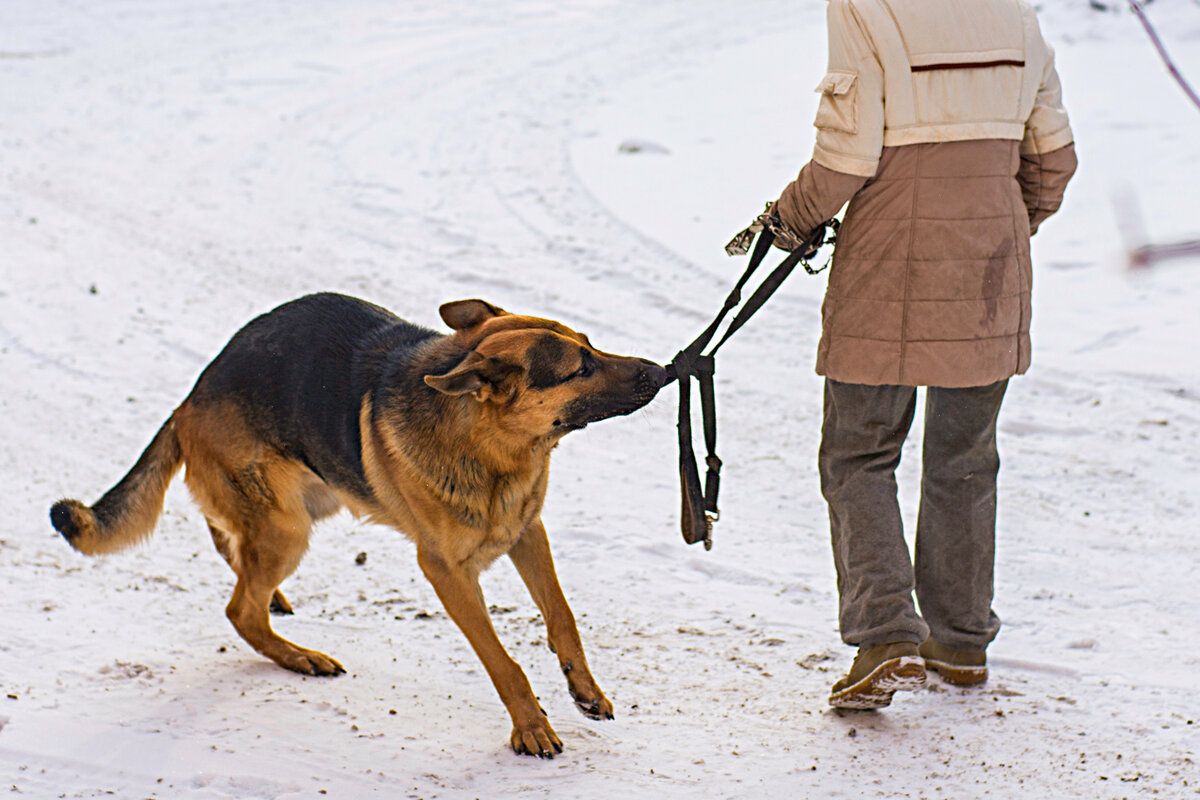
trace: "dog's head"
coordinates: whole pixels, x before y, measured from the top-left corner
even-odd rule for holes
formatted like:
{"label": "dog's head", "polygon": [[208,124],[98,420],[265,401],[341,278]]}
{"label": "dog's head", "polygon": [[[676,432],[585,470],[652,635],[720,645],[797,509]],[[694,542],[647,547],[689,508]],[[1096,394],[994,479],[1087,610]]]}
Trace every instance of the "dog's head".
{"label": "dog's head", "polygon": [[444,304],[439,310],[444,321],[456,331],[455,338],[467,351],[466,358],[445,374],[423,376],[426,384],[447,395],[470,396],[497,409],[503,425],[514,432],[553,438],[597,421],[633,412],[650,402],[667,380],[664,368],[645,359],[603,353],[592,346],[587,337],[556,321],[510,314],[481,300],[466,300]]}

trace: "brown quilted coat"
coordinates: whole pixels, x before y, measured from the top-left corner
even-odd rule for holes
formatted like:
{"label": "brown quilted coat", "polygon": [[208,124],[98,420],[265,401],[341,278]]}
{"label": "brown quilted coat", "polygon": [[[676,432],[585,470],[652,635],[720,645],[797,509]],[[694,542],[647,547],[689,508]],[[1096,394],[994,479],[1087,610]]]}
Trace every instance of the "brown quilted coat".
{"label": "brown quilted coat", "polygon": [[1026,371],[1030,362],[1031,269],[1029,239],[1036,226],[1056,209],[1076,163],[1072,145],[1041,157],[1020,158],[1016,140],[982,140],[884,147],[876,177],[866,180],[810,163],[779,201],[782,218],[798,230],[809,230],[840,207],[847,195],[853,195],[837,244],[823,308],[823,328],[817,356],[817,372],[838,381],[863,384],[928,385],[950,387],[985,385]]}

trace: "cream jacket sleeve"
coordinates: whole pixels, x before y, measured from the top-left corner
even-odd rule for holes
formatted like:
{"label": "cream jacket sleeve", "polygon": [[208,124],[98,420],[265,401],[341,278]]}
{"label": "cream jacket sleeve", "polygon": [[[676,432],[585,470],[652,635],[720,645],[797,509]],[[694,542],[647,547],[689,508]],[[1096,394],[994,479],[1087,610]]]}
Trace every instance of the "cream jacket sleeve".
{"label": "cream jacket sleeve", "polygon": [[813,161],[831,170],[868,178],[875,174],[883,146],[884,116],[884,82],[883,71],[863,22],[848,0],[831,0],[827,12],[828,46],[828,70],[817,89],[821,94],[815,125],[817,132]]}
{"label": "cream jacket sleeve", "polygon": [[1026,122],[1025,133],[1020,149],[1023,154],[1046,154],[1073,143],[1073,135],[1062,99],[1062,88],[1055,66],[1053,49],[1045,43],[1046,59],[1032,109]]}

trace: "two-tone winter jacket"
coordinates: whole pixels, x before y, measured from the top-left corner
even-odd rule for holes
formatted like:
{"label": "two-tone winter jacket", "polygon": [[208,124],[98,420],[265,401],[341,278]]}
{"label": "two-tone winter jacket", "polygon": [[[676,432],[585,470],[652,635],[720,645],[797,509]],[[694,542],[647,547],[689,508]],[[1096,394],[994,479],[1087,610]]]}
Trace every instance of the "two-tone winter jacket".
{"label": "two-tone winter jacket", "polygon": [[1023,0],[831,0],[828,11],[829,69],[817,90],[821,93],[814,155],[776,205],[785,224],[807,233],[850,201],[839,237],[824,303],[816,372],[841,382],[952,387],[985,385],[1025,371],[1030,363],[1031,233],[1057,209],[1077,163],[1051,47],[1044,41],[1032,8]]}

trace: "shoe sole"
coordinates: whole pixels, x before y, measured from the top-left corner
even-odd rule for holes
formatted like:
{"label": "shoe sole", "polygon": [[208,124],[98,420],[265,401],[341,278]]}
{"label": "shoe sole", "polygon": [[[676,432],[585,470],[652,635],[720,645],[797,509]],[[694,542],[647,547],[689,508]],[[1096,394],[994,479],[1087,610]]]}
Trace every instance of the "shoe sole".
{"label": "shoe sole", "polygon": [[937,673],[944,682],[958,686],[969,686],[982,684],[988,680],[988,670],[986,666],[971,666],[957,665],[930,659],[925,659],[925,666],[929,670]]}
{"label": "shoe sole", "polygon": [[898,691],[917,691],[926,685],[925,661],[918,656],[903,656],[882,663],[867,676],[855,684],[831,695],[829,699],[830,705],[836,708],[859,710],[877,709],[890,705],[894,693]]}

